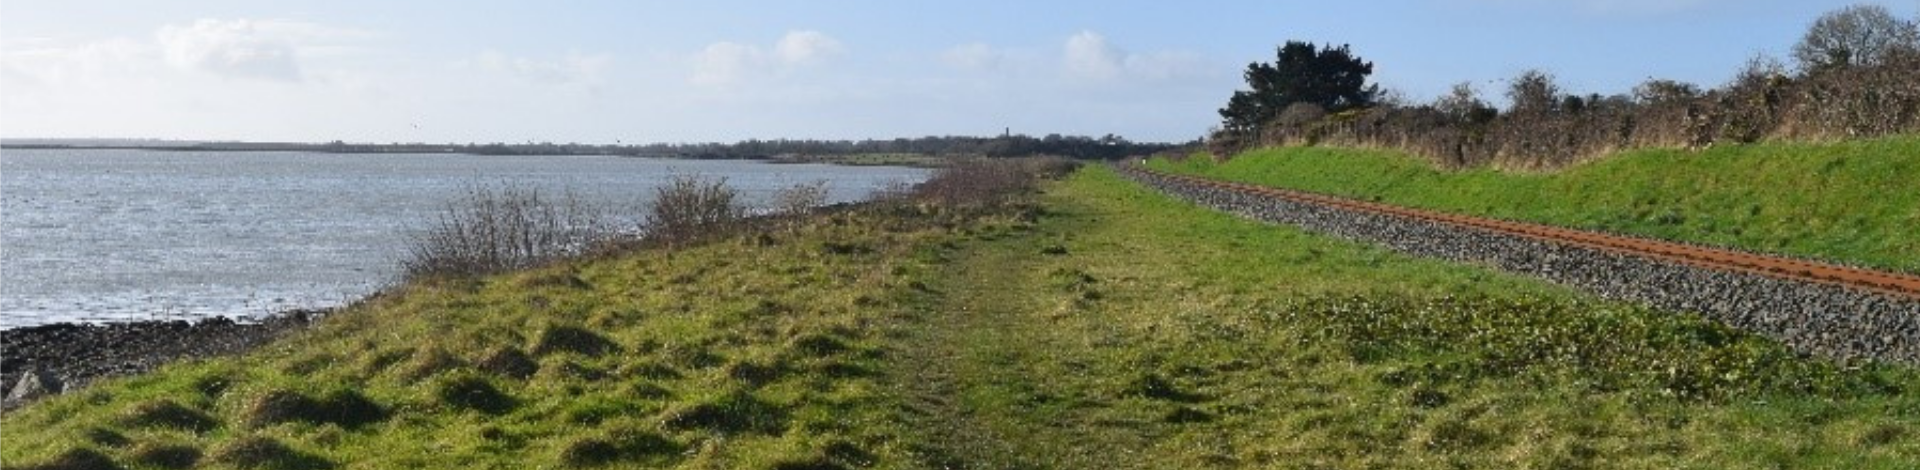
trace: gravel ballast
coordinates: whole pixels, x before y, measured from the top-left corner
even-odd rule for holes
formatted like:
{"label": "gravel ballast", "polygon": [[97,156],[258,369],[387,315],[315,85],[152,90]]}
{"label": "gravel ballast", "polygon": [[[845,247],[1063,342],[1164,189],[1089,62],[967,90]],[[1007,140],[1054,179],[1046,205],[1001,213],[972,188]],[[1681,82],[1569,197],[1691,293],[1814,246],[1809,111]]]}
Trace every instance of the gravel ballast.
{"label": "gravel ballast", "polygon": [[1508,271],[1539,277],[1612,299],[1639,302],[1666,310],[1697,313],[1735,327],[1774,338],[1803,353],[1841,359],[1863,359],[1920,364],[1920,301],[1835,286],[1779,279],[1754,274],[1720,271],[1649,258],[1395,216],[1361,212],[1238,192],[1124,167],[1120,172],[1130,179],[1190,202],[1252,219],[1293,226],[1346,239],[1379,244],[1407,254],[1493,266]]}

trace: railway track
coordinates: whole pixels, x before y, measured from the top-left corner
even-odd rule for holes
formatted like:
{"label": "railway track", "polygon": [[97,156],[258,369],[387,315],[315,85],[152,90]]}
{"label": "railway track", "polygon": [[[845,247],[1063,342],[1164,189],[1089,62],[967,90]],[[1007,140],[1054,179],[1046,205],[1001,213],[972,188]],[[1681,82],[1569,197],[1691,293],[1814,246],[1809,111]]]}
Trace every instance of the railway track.
{"label": "railway track", "polygon": [[1282,199],[1297,203],[1334,207],[1345,210],[1419,220],[1454,227],[1528,238],[1553,243],[1577,246],[1714,270],[1745,273],[1792,281],[1828,285],[1920,302],[1920,277],[1796,259],[1771,256],[1657,240],[1578,230],[1541,224],[1494,219],[1412,208],[1310,192],[1261,186],[1168,173],[1133,166],[1133,171],[1249,195]]}

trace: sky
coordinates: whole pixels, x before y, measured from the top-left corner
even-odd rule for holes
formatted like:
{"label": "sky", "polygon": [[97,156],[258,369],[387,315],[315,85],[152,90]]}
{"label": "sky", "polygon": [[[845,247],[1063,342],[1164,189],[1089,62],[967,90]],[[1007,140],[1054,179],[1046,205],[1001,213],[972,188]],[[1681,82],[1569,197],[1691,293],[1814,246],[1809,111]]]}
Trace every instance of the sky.
{"label": "sky", "polygon": [[[1345,45],[1375,65],[1372,80],[1414,101],[1425,102],[1463,81],[1496,99],[1508,79],[1532,68],[1550,72],[1567,92],[1618,94],[1652,77],[1712,86],[1726,82],[1748,59],[1763,54],[1787,60],[1791,46],[1819,14],[1859,2],[1851,0],[1734,0],[1018,1],[732,1],[608,1],[174,0],[170,1],[0,0],[0,138],[142,138],[261,141],[626,143],[731,141],[754,138],[849,139],[1013,133],[1122,136],[1137,141],[1184,141],[1201,137],[1221,120],[1215,111],[1239,88],[1248,62],[1273,60],[1277,46],[1289,40]],[[1876,1],[1904,18],[1916,18],[1920,0]]]}

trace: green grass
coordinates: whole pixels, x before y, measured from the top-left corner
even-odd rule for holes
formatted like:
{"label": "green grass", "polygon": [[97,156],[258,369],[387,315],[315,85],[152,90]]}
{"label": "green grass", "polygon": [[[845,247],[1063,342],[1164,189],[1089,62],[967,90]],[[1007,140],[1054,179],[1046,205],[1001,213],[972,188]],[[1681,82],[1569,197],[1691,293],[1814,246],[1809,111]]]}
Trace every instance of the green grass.
{"label": "green grass", "polygon": [[102,455],[126,464],[155,459],[153,446],[167,446],[160,455],[223,468],[516,468],[570,466],[677,466],[691,468],[771,468],[909,460],[893,443],[903,430],[890,419],[878,379],[888,345],[879,328],[899,308],[913,248],[945,233],[938,216],[869,211],[821,217],[801,228],[681,250],[651,250],[473,281],[420,282],[327,319],[317,328],[244,356],[177,364],[149,374],[109,382],[9,413],[0,422],[0,461],[12,465]]}
{"label": "green grass", "polygon": [[1797,357],[1777,344],[1693,317],[1598,301],[1556,286],[1476,268],[1423,260],[1200,210],[1121,181],[1105,169],[1085,170],[1043,197],[1049,214],[1026,232],[965,243],[951,250],[922,308],[924,327],[910,337],[921,353],[902,353],[911,366],[902,386],[917,389],[912,428],[934,430],[929,441],[965,443],[947,448],[947,459],[981,467],[1138,468],[1719,468],[1794,467],[1902,468],[1920,456],[1920,399],[1906,392],[1920,385],[1920,374],[1900,366],[1847,367]]}
{"label": "green grass", "polygon": [[1012,206],[973,212],[930,206],[882,207],[822,216],[796,229],[671,250],[648,250],[477,280],[416,283],[325,320],[321,327],[244,356],[176,364],[150,374],[111,381],[0,416],[0,459],[8,468],[59,461],[81,466],[109,461],[133,468],[1102,468],[1581,468],[1905,467],[1920,454],[1920,378],[1911,367],[1843,365],[1797,357],[1775,343],[1690,317],[1595,300],[1558,286],[1474,267],[1424,260],[1223,215],[1152,193],[1102,168],[1088,168]]}
{"label": "green grass", "polygon": [[1441,171],[1421,160],[1388,151],[1292,147],[1254,151],[1219,163],[1207,158],[1151,162],[1155,168],[1252,183],[1322,192],[1420,207],[1640,235],[1829,260],[1920,273],[1920,137],[1908,136],[1829,144],[1771,143],[1747,146],[1722,146],[1703,151],[1640,149],[1551,174],[1520,174],[1488,169]]}

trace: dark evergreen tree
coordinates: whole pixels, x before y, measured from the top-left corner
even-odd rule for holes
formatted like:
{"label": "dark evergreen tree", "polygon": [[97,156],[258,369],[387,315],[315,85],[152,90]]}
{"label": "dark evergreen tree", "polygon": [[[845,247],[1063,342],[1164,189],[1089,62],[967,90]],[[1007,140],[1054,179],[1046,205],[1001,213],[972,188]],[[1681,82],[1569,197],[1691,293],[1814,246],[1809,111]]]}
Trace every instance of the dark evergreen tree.
{"label": "dark evergreen tree", "polygon": [[1372,105],[1379,92],[1379,86],[1366,84],[1367,76],[1372,73],[1373,65],[1352,54],[1348,45],[1320,47],[1308,42],[1289,41],[1278,49],[1276,61],[1271,64],[1256,62],[1249,65],[1244,76],[1251,90],[1236,91],[1225,108],[1219,110],[1225,129],[1234,132],[1250,132],[1277,116],[1289,106],[1299,103],[1315,104],[1330,113]]}

